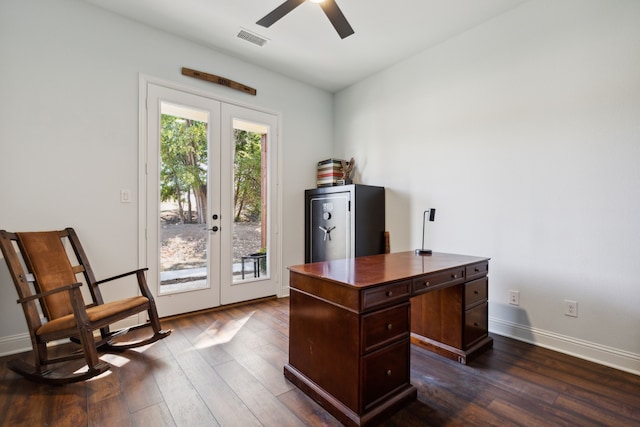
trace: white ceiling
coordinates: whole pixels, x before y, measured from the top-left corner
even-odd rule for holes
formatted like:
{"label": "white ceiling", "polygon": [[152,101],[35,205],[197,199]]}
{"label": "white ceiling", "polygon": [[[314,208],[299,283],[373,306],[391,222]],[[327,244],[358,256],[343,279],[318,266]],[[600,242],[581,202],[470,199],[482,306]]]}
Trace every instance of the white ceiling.
{"label": "white ceiling", "polygon": [[[318,4],[306,1],[268,29],[254,23],[285,0],[83,0],[102,8],[258,65],[332,92],[337,91],[414,54],[445,41],[517,6],[526,0],[335,0],[356,33],[341,40]],[[269,40],[262,48],[235,36],[242,28]],[[215,70],[200,70],[216,74]]]}

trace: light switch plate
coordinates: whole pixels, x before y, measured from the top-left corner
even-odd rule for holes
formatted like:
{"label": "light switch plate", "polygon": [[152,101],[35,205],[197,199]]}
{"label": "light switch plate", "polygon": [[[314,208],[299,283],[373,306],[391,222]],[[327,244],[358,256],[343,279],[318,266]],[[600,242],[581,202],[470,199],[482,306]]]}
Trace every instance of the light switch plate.
{"label": "light switch plate", "polygon": [[127,189],[121,189],[120,194],[120,202],[123,203],[131,203],[131,191]]}

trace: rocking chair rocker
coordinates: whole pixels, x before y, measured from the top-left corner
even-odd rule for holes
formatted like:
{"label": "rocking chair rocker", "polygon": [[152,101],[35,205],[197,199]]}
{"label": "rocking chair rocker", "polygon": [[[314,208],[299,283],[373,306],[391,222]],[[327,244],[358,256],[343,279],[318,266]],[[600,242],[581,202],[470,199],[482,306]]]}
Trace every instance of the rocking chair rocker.
{"label": "rocking chair rocker", "polygon": [[[22,305],[30,335],[33,349],[33,366],[22,359],[11,360],[6,366],[30,380],[52,384],[63,384],[86,380],[107,371],[112,366],[98,359],[98,349],[105,351],[120,351],[149,344],[170,335],[171,330],[161,330],[155,303],[146,282],[145,268],[97,281],[75,231],[71,227],[60,231],[16,233],[0,230],[0,247],[19,296],[18,303]],[[98,285],[135,274],[141,295],[105,303]],[[81,351],[49,358],[47,342],[68,339],[81,345]],[[88,367],[86,371],[68,374],[49,370],[48,365],[84,358]],[[110,332],[109,325],[144,311],[148,313],[149,322],[119,331]],[[153,335],[134,342],[117,343],[114,338],[130,331],[148,326],[152,327]],[[81,291],[82,282],[76,277],[82,273],[93,301],[86,306]],[[67,242],[73,253],[65,247]]]}

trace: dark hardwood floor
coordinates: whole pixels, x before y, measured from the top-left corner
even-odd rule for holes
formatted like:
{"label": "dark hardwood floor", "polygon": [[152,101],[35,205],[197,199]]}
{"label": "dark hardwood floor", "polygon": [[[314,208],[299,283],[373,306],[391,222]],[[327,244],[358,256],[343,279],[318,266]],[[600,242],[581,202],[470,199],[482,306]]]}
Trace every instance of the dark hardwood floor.
{"label": "dark hardwood floor", "polygon": [[[63,386],[48,386],[27,381],[5,367],[6,356],[0,367],[0,425],[5,426],[261,426],[336,426],[341,424],[284,378],[283,367],[288,357],[288,299],[271,300],[163,320],[163,328],[173,328],[173,334],[166,339],[136,351],[103,355],[102,359],[114,365],[112,371],[90,381]],[[499,336],[494,336],[494,347],[466,367],[413,346],[411,356],[411,380],[418,390],[418,399],[384,422],[382,426],[555,426],[640,426],[640,377]]]}

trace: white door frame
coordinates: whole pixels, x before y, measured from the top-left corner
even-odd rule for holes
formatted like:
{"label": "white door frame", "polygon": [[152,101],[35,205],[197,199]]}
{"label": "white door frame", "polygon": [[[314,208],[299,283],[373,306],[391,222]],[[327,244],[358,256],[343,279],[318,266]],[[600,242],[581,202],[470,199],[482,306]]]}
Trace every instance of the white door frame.
{"label": "white door frame", "polygon": [[[148,138],[147,121],[147,91],[150,84],[160,86],[210,99],[219,102],[253,110],[275,116],[277,121],[277,129],[281,128],[281,114],[241,103],[236,101],[222,98],[207,92],[142,74],[139,74],[139,143],[138,204],[139,266],[146,267],[149,254],[147,252],[147,241],[149,233],[154,231],[147,229],[148,208],[147,179]],[[270,199],[270,215],[272,216],[270,237],[271,241],[270,266],[270,278],[275,282],[274,289],[276,295],[283,296],[288,294],[287,289],[283,289],[283,282],[281,277],[282,265],[282,233],[280,232],[282,224],[282,197],[280,193],[281,186],[281,150],[276,149],[280,146],[280,132],[276,131],[271,136],[270,144],[275,148],[276,154],[269,166],[271,175],[274,182],[269,191]],[[152,294],[157,295],[159,280],[154,282],[150,281],[149,285],[157,290]],[[225,305],[225,301],[220,301]]]}

